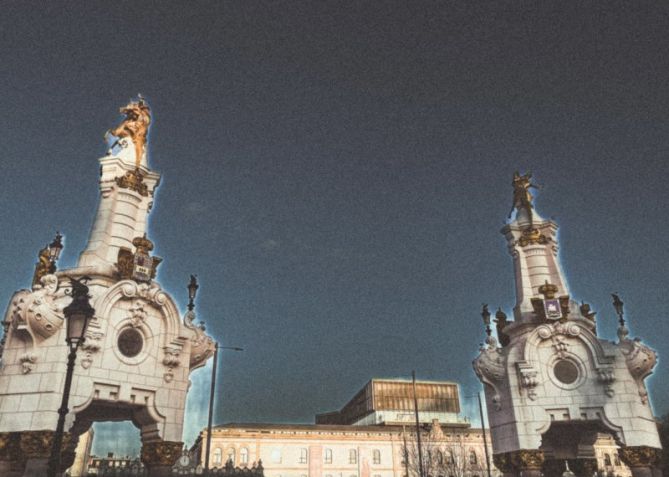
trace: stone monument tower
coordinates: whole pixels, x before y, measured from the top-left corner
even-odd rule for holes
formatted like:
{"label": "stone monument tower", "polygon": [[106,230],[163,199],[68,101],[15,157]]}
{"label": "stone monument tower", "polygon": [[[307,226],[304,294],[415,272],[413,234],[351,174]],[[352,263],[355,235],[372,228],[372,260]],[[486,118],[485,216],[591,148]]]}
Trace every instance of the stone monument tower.
{"label": "stone monument tower", "polygon": [[100,160],[100,201],[86,248],[81,254],[76,268],[56,271],[53,249],[60,246],[60,238],[41,252],[31,288],[18,291],[12,297],[5,316],[0,375],[0,476],[45,476],[63,391],[68,348],[65,342],[66,326],[63,310],[72,300],[68,293],[74,280],[86,281],[94,314],[76,358],[62,450],[62,470],[71,465],[78,438],[93,422],[130,420],[140,429],[143,461],[151,476],[167,475],[181,453],[184,412],[190,372],[203,365],[213,353],[214,343],[194,321],[195,314],[190,309],[182,318],[174,301],[155,280],[160,258],[151,255],[153,244],[146,235],[148,219],[160,175],[148,167],[146,148],[150,109],[141,97],[121,110],[126,119],[111,134],[115,140],[108,154]]}
{"label": "stone monument tower", "polygon": [[618,341],[613,342],[598,338],[595,315],[588,304],[578,304],[571,296],[558,259],[557,224],[539,216],[533,207],[531,175],[516,173],[513,180],[515,218],[502,229],[514,264],[517,303],[513,311],[514,320],[510,321],[501,309],[494,315],[498,340],[490,332],[490,314],[485,306],[482,314],[488,337],[473,365],[477,375],[484,385],[492,438],[495,464],[507,477],[560,476],[568,461],[570,469],[580,477],[592,477],[597,468],[593,444],[602,433],[612,436],[620,448],[620,457],[631,469],[634,477],[658,475],[661,447],[644,380],[650,374],[657,361],[656,353],[636,338],[630,339],[623,315],[623,302],[614,294],[614,306],[619,318]]}

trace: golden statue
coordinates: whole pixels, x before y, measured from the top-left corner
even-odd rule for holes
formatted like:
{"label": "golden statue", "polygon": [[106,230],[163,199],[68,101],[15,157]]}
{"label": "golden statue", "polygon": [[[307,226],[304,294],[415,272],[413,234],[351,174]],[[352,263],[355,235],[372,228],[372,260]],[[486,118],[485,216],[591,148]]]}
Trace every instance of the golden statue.
{"label": "golden statue", "polygon": [[41,280],[44,276],[53,272],[52,267],[53,269],[52,263],[50,257],[50,253],[48,245],[40,250],[38,256],[38,262],[36,263],[34,275],[32,284],[33,288],[37,285],[39,285]]}
{"label": "golden statue", "polygon": [[133,142],[135,147],[136,161],[136,167],[139,167],[146,143],[148,130],[151,119],[149,106],[139,94],[137,102],[132,101],[126,106],[120,109],[120,112],[126,116],[126,117],[120,125],[108,132],[118,138],[129,137]]}
{"label": "golden statue", "polygon": [[532,211],[533,205],[532,203],[533,197],[530,192],[530,188],[539,189],[539,186],[531,183],[532,176],[531,171],[521,176],[517,170],[514,174],[512,185],[514,189],[513,203],[509,215],[509,219],[514,209],[519,210],[523,208],[527,210],[531,224],[532,222]]}

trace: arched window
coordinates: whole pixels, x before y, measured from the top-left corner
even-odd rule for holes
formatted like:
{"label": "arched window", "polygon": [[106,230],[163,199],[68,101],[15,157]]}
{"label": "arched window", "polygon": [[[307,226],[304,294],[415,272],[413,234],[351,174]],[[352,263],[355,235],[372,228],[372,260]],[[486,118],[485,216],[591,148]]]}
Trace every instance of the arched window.
{"label": "arched window", "polygon": [[449,451],[448,454],[448,465],[454,465],[455,463],[455,461],[453,451]]}
{"label": "arched window", "polygon": [[612,463],[610,455],[607,453],[605,453],[604,456],[604,465],[607,466],[612,466]]}
{"label": "arched window", "polygon": [[381,464],[381,454],[380,450],[376,449],[374,449],[373,452],[373,464],[377,465]]}
{"label": "arched window", "polygon": [[614,461],[616,466],[621,466],[621,462],[618,454],[616,454],[618,453],[614,454]]}
{"label": "arched window", "polygon": [[349,452],[349,464],[357,464],[357,451],[354,449],[350,449]]}
{"label": "arched window", "polygon": [[247,448],[241,448],[240,451],[240,463],[241,465],[245,465],[248,464],[249,452]]}
{"label": "arched window", "polygon": [[213,452],[213,464],[215,465],[219,465],[219,467],[222,463],[222,450],[219,448],[215,448]]}
{"label": "arched window", "polygon": [[441,466],[442,465],[444,464],[444,460],[442,451],[441,450],[437,450],[436,455],[437,464]]}
{"label": "arched window", "polygon": [[227,456],[226,460],[226,464],[228,461],[232,463],[232,465],[235,465],[235,449],[233,448],[228,448],[226,456]]}
{"label": "arched window", "polygon": [[304,464],[306,464],[308,461],[308,451],[306,448],[302,448],[301,450],[300,448],[300,454],[299,463]]}
{"label": "arched window", "polygon": [[471,450],[469,456],[469,461],[470,465],[476,465],[477,463],[477,457],[475,451]]}
{"label": "arched window", "polygon": [[324,460],[325,464],[332,464],[332,449],[327,448],[325,449],[325,453]]}

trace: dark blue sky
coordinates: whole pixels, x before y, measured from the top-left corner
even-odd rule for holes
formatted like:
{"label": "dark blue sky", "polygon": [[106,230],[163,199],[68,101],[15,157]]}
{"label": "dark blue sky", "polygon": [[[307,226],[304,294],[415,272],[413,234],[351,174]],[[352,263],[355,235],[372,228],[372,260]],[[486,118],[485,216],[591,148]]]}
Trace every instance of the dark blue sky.
{"label": "dark blue sky", "polygon": [[[197,273],[201,283],[197,312],[222,344],[246,347],[246,352],[222,355],[220,400],[215,421],[311,422],[315,413],[338,408],[371,377],[408,376],[414,368],[419,378],[457,380],[468,395],[479,388],[470,364],[483,337],[479,314],[482,301],[509,311],[515,302],[512,264],[499,231],[511,206],[513,170],[531,170],[543,188],[537,198],[538,211],[559,221],[562,262],[574,297],[591,303],[598,312],[602,336],[614,338],[616,326],[609,293],[618,290],[626,304],[632,334],[643,338],[665,358],[669,355],[666,324],[669,253],[667,249],[669,77],[669,6],[662,2],[446,2],[213,2],[34,2],[5,2],[0,19],[0,117],[1,223],[0,300],[5,303],[15,289],[29,286],[37,251],[59,230],[67,236],[61,266],[73,266],[85,243],[97,203],[97,159],[105,153],[104,132],[119,122],[118,109],[139,91],[150,100],[154,121],[149,137],[151,166],[164,174],[152,215],[150,236],[163,260],[158,279],[185,306],[187,275]],[[669,371],[662,360],[649,386],[657,414],[669,412]]]}

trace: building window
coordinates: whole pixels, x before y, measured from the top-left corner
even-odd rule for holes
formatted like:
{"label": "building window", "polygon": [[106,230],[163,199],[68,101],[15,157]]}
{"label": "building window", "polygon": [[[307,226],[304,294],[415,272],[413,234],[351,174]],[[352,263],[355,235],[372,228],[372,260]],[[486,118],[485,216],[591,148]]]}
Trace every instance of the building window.
{"label": "building window", "polygon": [[604,455],[604,465],[607,466],[612,466],[612,463],[610,455],[607,453],[605,454]]}
{"label": "building window", "polygon": [[327,448],[326,450],[325,448],[325,455],[324,460],[325,464],[332,464],[332,449]]}
{"label": "building window", "polygon": [[437,464],[441,466],[442,465],[444,464],[444,460],[442,451],[441,450],[437,450],[436,456],[437,462]]}
{"label": "building window", "polygon": [[233,448],[229,448],[227,451],[227,456],[226,463],[231,461],[232,465],[235,465],[235,449]]}
{"label": "building window", "polygon": [[350,449],[349,452],[349,464],[357,464],[357,451],[354,449]]}
{"label": "building window", "polygon": [[381,464],[381,454],[380,450],[376,449],[374,450],[373,451],[373,464],[377,465]]}
{"label": "building window", "polygon": [[471,450],[469,456],[469,461],[470,465],[476,465],[477,463],[477,457],[475,451]]}
{"label": "building window", "polygon": [[449,451],[448,456],[448,465],[454,465],[455,463],[455,461],[453,451]]}
{"label": "building window", "polygon": [[621,462],[618,454],[614,454],[614,461],[616,466],[621,466]]}
{"label": "building window", "polygon": [[308,460],[308,452],[306,448],[302,448],[301,450],[300,448],[300,454],[299,463],[302,464],[306,464]]}
{"label": "building window", "polygon": [[282,463],[282,459],[281,450],[276,448],[274,450],[273,448],[271,455],[271,459],[272,463]]}
{"label": "building window", "polygon": [[248,462],[249,452],[247,448],[241,448],[240,451],[240,463],[241,465],[245,465],[249,463]]}
{"label": "building window", "polygon": [[213,464],[215,465],[219,465],[219,467],[222,463],[222,450],[219,448],[215,448],[213,454]]}

